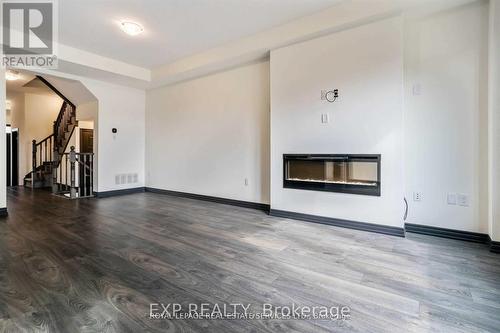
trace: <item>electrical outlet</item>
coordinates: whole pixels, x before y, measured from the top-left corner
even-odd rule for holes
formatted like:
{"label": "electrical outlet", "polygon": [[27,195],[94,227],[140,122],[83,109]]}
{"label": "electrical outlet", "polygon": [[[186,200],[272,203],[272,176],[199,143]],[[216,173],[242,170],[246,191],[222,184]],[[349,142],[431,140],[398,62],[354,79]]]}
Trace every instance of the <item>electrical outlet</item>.
{"label": "electrical outlet", "polygon": [[419,202],[423,200],[423,194],[420,192],[414,192],[413,195],[413,200],[417,202]]}
{"label": "electrical outlet", "polygon": [[245,178],[244,182],[245,186],[248,186],[249,185],[249,181],[248,178]]}
{"label": "electrical outlet", "polygon": [[421,85],[418,83],[417,83],[413,85],[412,91],[414,96],[418,96],[421,95]]}
{"label": "electrical outlet", "polygon": [[448,193],[447,196],[447,204],[450,205],[456,205],[457,203],[457,197],[456,193]]}
{"label": "electrical outlet", "polygon": [[464,194],[457,194],[457,203],[459,206],[468,207],[469,205],[469,199],[468,195]]}
{"label": "electrical outlet", "polygon": [[329,114],[325,113],[327,114],[322,114],[321,117],[321,122],[324,124],[329,123]]}

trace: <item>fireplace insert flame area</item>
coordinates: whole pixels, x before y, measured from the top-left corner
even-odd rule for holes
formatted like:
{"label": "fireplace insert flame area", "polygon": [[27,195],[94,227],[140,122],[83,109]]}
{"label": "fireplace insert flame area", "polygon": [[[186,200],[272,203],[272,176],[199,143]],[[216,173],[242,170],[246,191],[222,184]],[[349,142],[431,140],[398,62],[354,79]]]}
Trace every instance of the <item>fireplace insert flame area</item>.
{"label": "fireplace insert flame area", "polygon": [[283,154],[284,174],[283,183],[285,188],[346,193],[362,195],[379,196],[381,192],[380,171],[381,155],[375,155],[359,154],[355,155],[347,154]]}

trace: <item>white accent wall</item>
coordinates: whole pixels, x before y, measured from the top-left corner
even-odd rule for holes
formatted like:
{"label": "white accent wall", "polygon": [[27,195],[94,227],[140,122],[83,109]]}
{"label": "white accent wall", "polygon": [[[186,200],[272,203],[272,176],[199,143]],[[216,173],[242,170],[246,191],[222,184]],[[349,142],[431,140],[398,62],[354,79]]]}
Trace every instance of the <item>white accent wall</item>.
{"label": "white accent wall", "polygon": [[[407,24],[405,46],[406,87],[405,92],[405,172],[406,194],[409,204],[408,222],[446,228],[477,232],[488,233],[488,158],[488,119],[487,97],[488,87],[488,4],[483,1],[428,16],[408,19]],[[469,203],[465,206],[448,204],[448,196],[465,195]],[[421,192],[422,201],[413,201],[413,192]]]}
{"label": "white accent wall", "polygon": [[[143,187],[145,183],[145,165],[144,161],[145,151],[145,90],[116,85],[97,80],[81,79],[81,81],[98,100],[98,120],[94,124],[97,135],[97,145],[98,163],[97,170],[98,180],[97,191],[101,192],[132,188]],[[138,173],[138,183],[116,184],[115,179],[117,174],[134,174]],[[111,133],[113,128],[119,131],[115,134]]]}
{"label": "white accent wall", "polygon": [[[396,17],[358,27],[276,50],[271,52],[271,208],[281,210],[399,227],[403,227],[403,155],[402,151],[403,101],[403,68],[402,19]],[[283,155],[291,153],[368,154],[381,154],[381,197],[287,189],[283,189]],[[340,99],[333,104],[320,99],[322,90],[339,89]],[[329,113],[330,122],[325,124],[320,121],[322,113]]]}
{"label": "white accent wall", "polygon": [[[6,176],[7,178],[6,169],[6,135],[2,134],[0,137],[0,208],[5,208],[7,205],[6,182]],[[5,118],[6,120],[6,88],[5,73],[5,69],[0,68],[0,128],[5,129],[6,127]]]}
{"label": "white accent wall", "polygon": [[[181,83],[152,90],[147,92],[146,128],[146,158],[148,174],[147,186],[155,188],[199,194],[259,203],[269,203],[269,63],[265,61],[246,65],[233,69]],[[245,186],[245,179],[249,180]]]}
{"label": "white accent wall", "polygon": [[500,0],[490,0],[490,25],[489,72],[489,103],[488,118],[489,126],[488,130],[489,138],[488,152],[489,160],[489,174],[490,178],[489,185],[489,213],[488,215],[490,236],[495,241],[500,241],[500,38]]}

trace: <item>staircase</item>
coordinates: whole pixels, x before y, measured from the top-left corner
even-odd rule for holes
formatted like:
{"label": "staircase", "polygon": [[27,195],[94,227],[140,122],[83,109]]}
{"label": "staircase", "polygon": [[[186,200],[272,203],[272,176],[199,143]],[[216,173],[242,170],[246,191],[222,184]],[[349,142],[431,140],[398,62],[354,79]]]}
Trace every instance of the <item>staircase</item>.
{"label": "staircase", "polygon": [[64,100],[57,118],[53,126],[53,133],[39,142],[33,139],[32,146],[32,171],[24,177],[24,186],[32,188],[52,188],[54,184],[54,172],[60,165],[74,130],[78,125],[76,118],[76,107]]}
{"label": "staircase", "polygon": [[33,139],[32,146],[32,171],[24,177],[24,186],[32,188],[51,188],[53,193],[71,199],[93,197],[94,163],[94,153],[79,153],[75,151],[75,147],[71,147],[68,153],[67,148],[74,131],[78,124],[76,117],[76,106],[70,101],[49,82],[41,76],[36,77],[55,93],[64,100],[57,118],[54,122],[53,129],[53,133],[39,142]]}

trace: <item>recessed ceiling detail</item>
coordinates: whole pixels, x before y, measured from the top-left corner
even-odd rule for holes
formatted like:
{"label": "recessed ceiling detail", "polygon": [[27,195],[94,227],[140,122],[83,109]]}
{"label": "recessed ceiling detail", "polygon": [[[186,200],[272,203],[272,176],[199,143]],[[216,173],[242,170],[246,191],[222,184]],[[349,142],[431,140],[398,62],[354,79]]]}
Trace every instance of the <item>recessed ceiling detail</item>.
{"label": "recessed ceiling detail", "polygon": [[[343,0],[259,0],[245,1],[223,0],[200,0],[196,1],[174,0],[152,0],[148,1],[126,0],[65,0],[59,2],[59,42],[64,45],[145,68],[151,69],[240,39],[324,10],[338,3]],[[144,25],[144,32],[135,38],[123,33],[119,24],[122,19]]]}

